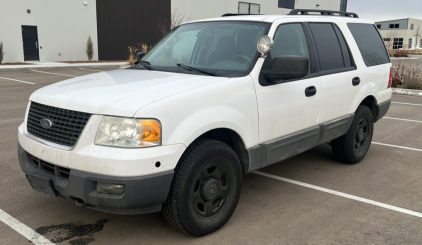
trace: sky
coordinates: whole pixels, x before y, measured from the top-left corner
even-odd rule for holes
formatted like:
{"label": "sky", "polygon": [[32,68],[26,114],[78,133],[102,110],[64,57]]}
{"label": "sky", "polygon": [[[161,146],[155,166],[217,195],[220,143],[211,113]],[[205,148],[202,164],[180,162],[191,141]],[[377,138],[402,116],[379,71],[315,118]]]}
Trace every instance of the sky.
{"label": "sky", "polygon": [[347,0],[347,12],[354,12],[358,14],[360,18],[366,19],[374,21],[378,21],[398,19],[411,18],[422,19],[422,0]]}

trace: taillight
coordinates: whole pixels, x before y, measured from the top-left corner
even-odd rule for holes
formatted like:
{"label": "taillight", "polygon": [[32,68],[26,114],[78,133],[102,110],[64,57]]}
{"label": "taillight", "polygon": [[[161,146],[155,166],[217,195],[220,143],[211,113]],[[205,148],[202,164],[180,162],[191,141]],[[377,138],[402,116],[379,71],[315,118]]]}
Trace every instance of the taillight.
{"label": "taillight", "polygon": [[389,79],[388,88],[391,88],[393,79],[393,67],[391,67],[390,70],[390,75]]}

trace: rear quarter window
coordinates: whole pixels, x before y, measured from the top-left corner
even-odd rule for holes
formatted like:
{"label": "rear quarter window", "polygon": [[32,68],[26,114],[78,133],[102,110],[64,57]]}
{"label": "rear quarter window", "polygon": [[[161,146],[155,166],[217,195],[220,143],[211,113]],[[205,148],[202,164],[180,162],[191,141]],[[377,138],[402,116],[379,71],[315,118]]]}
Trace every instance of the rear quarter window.
{"label": "rear quarter window", "polygon": [[349,23],[348,26],[358,46],[366,66],[368,67],[390,63],[390,60],[384,43],[379,33],[374,25],[368,24]]}

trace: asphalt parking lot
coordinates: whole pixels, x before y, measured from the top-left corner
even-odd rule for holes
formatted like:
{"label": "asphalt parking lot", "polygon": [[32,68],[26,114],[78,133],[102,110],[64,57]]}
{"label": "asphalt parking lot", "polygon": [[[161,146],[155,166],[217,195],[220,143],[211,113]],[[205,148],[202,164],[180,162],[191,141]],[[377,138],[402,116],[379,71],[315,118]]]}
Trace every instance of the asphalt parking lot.
{"label": "asphalt parking lot", "polygon": [[[28,234],[27,226],[55,244],[246,244],[422,244],[422,98],[402,95],[393,95],[393,102],[386,117],[376,123],[373,143],[365,159],[357,165],[344,165],[333,160],[329,144],[325,144],[290,159],[244,176],[242,194],[239,204],[231,220],[220,230],[208,236],[200,238],[189,237],[175,230],[167,224],[160,213],[132,216],[123,216],[103,213],[80,207],[60,198],[52,198],[32,190],[19,166],[17,156],[17,128],[22,123],[29,96],[35,89],[72,77],[115,68],[111,67],[101,68],[65,68],[38,70],[0,71],[0,244],[27,244],[31,241],[17,231]],[[35,232],[33,243],[41,243]],[[8,225],[3,221],[8,219]]]}

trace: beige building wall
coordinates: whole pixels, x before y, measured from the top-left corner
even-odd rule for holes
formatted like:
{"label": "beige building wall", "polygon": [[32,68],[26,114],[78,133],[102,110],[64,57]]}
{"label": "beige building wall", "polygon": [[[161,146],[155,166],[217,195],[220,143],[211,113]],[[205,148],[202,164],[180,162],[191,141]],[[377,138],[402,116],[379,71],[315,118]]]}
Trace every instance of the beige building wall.
{"label": "beige building wall", "polygon": [[[232,0],[211,0],[213,1],[205,0],[172,0],[171,4],[172,12],[176,12],[180,15],[185,17],[186,20],[194,20],[219,17],[227,13],[238,13],[239,2],[259,4],[260,6],[260,14],[284,15],[289,13],[292,9],[280,8],[278,6],[278,0],[244,0],[240,1]],[[340,4],[341,0],[295,0],[295,9],[315,9],[340,11]]]}
{"label": "beige building wall", "polygon": [[90,34],[94,45],[94,55],[93,59],[97,60],[98,56],[96,10],[96,0],[85,0],[81,1],[71,0],[16,0],[12,1],[8,0],[0,0],[0,39],[4,44],[4,51],[6,52],[3,62],[24,62],[23,42],[22,35],[22,25],[27,26],[37,26],[38,32],[38,40],[40,61],[56,61],[87,60],[85,50],[87,39]]}

